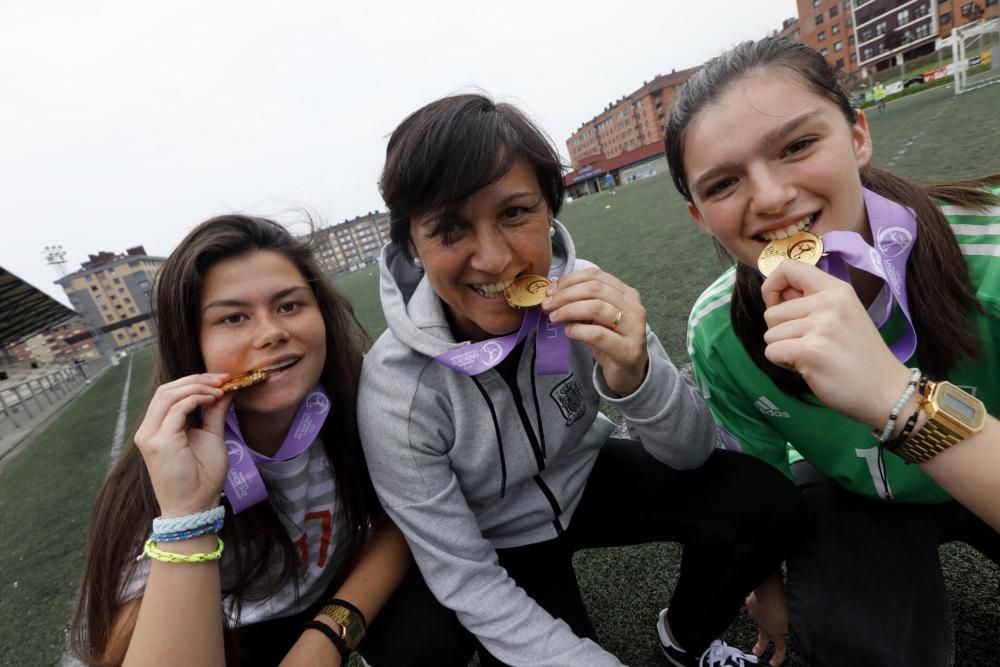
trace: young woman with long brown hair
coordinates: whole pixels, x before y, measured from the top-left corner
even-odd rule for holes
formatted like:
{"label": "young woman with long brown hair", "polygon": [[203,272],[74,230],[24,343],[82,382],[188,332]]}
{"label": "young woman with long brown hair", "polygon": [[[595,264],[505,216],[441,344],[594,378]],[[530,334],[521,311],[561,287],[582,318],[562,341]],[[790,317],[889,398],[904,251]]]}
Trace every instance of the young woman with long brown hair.
{"label": "young woman with long brown hair", "polygon": [[687,83],[672,107],[667,136],[668,159],[675,185],[688,202],[689,214],[737,261],[696,302],[689,320],[688,344],[698,380],[727,446],[765,459],[797,481],[807,505],[808,526],[801,545],[788,560],[788,597],[777,575],[747,600],[761,633],[756,654],[775,641],[774,665],[782,662],[788,618],[799,655],[810,665],[945,665],[953,659],[953,635],[938,554],[942,541],[964,541],[1000,563],[1000,516],[987,474],[973,472],[977,460],[984,470],[997,470],[995,415],[1000,414],[1000,176],[925,186],[871,166],[872,141],[865,115],[852,107],[836,73],[819,53],[788,40],[769,38],[740,45],[705,64]]}
{"label": "young woman with long brown hair", "polygon": [[[409,554],[396,527],[382,514],[369,479],[357,432],[355,401],[365,339],[347,302],[323,279],[308,245],[272,221],[244,215],[226,215],[207,221],[193,230],[162,265],[155,286],[155,313],[159,331],[156,388],[133,442],[115,465],[99,495],[93,517],[89,553],[72,635],[78,655],[89,664],[321,664],[340,665],[408,571]],[[360,648],[362,654],[378,656],[385,624],[375,622]],[[254,385],[227,392],[227,382],[249,371],[257,374],[241,380]]]}

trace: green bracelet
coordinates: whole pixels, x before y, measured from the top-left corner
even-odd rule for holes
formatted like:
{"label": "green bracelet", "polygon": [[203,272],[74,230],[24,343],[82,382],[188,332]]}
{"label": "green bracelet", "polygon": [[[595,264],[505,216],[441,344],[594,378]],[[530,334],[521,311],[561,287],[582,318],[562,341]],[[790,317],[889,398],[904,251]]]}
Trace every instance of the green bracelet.
{"label": "green bracelet", "polygon": [[199,563],[215,561],[220,559],[224,548],[224,544],[222,538],[217,538],[218,542],[218,547],[214,552],[206,553],[180,554],[161,550],[157,546],[157,542],[151,539],[146,541],[144,547],[144,554],[150,558],[161,562],[172,563]]}

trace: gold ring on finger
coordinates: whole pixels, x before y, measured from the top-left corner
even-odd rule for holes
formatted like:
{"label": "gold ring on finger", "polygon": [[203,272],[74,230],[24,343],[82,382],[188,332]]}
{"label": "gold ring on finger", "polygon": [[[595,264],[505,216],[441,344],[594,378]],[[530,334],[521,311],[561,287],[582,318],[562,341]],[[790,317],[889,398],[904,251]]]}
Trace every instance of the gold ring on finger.
{"label": "gold ring on finger", "polygon": [[623,316],[623,311],[619,308],[615,317],[611,324],[611,328],[616,328]]}

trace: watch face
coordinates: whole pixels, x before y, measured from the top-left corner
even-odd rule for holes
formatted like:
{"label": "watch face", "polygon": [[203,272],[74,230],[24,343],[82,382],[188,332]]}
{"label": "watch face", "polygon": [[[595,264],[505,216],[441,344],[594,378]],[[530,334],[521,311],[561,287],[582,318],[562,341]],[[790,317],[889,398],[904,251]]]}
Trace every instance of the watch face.
{"label": "watch face", "polygon": [[958,397],[949,392],[942,395],[942,407],[954,413],[954,416],[961,418],[971,424],[976,414],[975,408],[963,401]]}
{"label": "watch face", "polygon": [[938,394],[937,401],[940,411],[959,426],[972,431],[978,431],[982,426],[985,420],[985,409],[982,403],[974,397],[949,383],[942,382],[938,386]]}

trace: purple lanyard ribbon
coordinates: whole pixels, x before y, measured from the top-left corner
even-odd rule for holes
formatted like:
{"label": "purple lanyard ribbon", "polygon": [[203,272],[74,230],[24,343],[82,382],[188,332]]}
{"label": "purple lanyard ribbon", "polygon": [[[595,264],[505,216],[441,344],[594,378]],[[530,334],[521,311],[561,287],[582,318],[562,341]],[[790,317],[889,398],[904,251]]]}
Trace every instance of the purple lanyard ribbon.
{"label": "purple lanyard ribbon", "polygon": [[888,287],[892,298],[886,300],[885,310],[876,324],[880,328],[888,320],[897,302],[906,318],[906,325],[903,335],[889,346],[896,358],[903,362],[909,359],[916,349],[917,337],[908,306],[906,286],[906,264],[916,238],[916,222],[914,213],[909,209],[870,190],[864,188],[863,193],[875,247],[869,246],[860,234],[849,231],[834,231],[822,236],[824,251],[830,254],[821,259],[818,266],[827,273],[850,283],[847,265],[863,270],[882,279]]}
{"label": "purple lanyard ribbon", "polygon": [[235,514],[267,499],[267,492],[255,462],[282,461],[292,459],[305,451],[318,435],[330,410],[330,400],[322,385],[318,383],[300,404],[283,444],[272,457],[260,454],[248,447],[240,430],[235,411],[235,407],[231,405],[226,417],[225,440],[228,456],[228,467],[224,482],[224,492]]}
{"label": "purple lanyard ribbon", "polygon": [[495,338],[467,344],[434,357],[435,361],[468,376],[474,376],[492,368],[505,359],[518,344],[534,331],[536,343],[536,371],[544,375],[556,375],[567,374],[569,367],[569,350],[564,323],[552,323],[540,308],[532,308],[526,313],[518,332]]}

